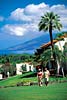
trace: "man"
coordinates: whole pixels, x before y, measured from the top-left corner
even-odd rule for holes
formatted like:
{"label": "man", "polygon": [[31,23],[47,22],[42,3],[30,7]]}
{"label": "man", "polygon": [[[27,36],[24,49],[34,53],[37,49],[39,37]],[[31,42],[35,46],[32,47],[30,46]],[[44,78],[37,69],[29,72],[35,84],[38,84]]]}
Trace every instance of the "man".
{"label": "man", "polygon": [[46,69],[48,68],[45,68],[44,77],[45,77],[45,81],[46,87],[48,85],[49,81],[50,72]]}

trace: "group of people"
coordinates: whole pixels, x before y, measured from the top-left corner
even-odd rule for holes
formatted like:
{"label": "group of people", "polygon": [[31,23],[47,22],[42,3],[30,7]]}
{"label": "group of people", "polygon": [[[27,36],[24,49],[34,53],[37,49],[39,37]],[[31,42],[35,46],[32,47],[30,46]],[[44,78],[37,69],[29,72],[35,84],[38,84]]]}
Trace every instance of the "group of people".
{"label": "group of people", "polygon": [[42,86],[43,83],[42,80],[43,79],[46,86],[48,85],[49,81],[50,72],[49,71],[46,67],[44,70],[44,72],[40,69],[38,69],[37,75],[38,81],[38,85],[41,86]]}

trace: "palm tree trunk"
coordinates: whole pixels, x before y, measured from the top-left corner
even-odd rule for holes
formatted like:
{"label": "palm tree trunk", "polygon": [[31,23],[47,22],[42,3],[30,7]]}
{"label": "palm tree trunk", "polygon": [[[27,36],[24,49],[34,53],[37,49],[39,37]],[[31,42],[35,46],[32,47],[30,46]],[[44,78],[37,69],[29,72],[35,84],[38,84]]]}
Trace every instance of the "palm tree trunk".
{"label": "palm tree trunk", "polygon": [[63,49],[61,45],[61,42],[59,40],[59,45],[61,49],[61,50],[63,53]]}
{"label": "palm tree trunk", "polygon": [[57,61],[57,73],[59,76],[60,64],[58,58]]}
{"label": "palm tree trunk", "polygon": [[54,50],[53,41],[52,30],[52,23],[50,22],[49,30],[50,38],[51,43],[52,51]]}
{"label": "palm tree trunk", "polygon": [[56,59],[56,55],[55,55],[53,42],[52,30],[52,23],[50,22],[49,30],[50,36],[50,38],[52,50],[53,56],[52,54],[54,61]]}
{"label": "palm tree trunk", "polygon": [[64,70],[62,66],[62,75],[64,78]]}
{"label": "palm tree trunk", "polygon": [[52,64],[53,69],[54,68],[57,68],[56,56],[54,50],[53,40],[52,31],[52,22],[50,22],[49,31],[51,44],[52,50],[53,55],[52,55],[54,60]]}

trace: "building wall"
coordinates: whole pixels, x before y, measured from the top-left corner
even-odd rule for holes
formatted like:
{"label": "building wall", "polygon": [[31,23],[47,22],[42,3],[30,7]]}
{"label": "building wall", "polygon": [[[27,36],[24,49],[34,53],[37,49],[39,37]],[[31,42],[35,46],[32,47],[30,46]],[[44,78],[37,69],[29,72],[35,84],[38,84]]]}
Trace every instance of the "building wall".
{"label": "building wall", "polygon": [[21,69],[22,63],[18,64],[16,64],[16,74],[18,75],[22,75]]}
{"label": "building wall", "polygon": [[56,45],[60,48],[58,49],[63,51],[63,47],[65,43],[66,41],[67,43],[67,38],[63,38],[65,39],[63,41],[59,41],[56,43],[54,44]]}
{"label": "building wall", "polygon": [[[65,39],[63,41],[59,41],[54,45],[56,45],[59,47],[59,51],[60,49],[63,53],[64,48],[62,47],[66,44],[64,43],[67,42],[67,38],[63,38]],[[59,73],[61,65],[60,67],[60,64],[58,60],[57,61],[57,65],[58,69],[57,67],[57,73]],[[66,70],[67,66],[66,69],[65,67],[64,65],[65,70]]]}
{"label": "building wall", "polygon": [[3,79],[3,75],[1,73],[0,76],[0,80]]}
{"label": "building wall", "polygon": [[[16,73],[17,75],[21,75],[23,71],[28,71],[26,72],[30,71],[34,71],[34,69],[33,65],[32,65],[28,63],[19,63],[21,64],[16,64]],[[25,68],[24,69],[24,67],[25,67]]]}

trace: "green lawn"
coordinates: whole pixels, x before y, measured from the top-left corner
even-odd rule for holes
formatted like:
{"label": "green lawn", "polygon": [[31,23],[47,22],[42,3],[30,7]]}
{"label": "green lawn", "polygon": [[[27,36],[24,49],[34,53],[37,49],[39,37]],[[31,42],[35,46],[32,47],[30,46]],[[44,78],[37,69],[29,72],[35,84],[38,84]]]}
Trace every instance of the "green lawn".
{"label": "green lawn", "polygon": [[47,87],[43,85],[42,87],[36,86],[27,86],[15,87],[1,88],[0,89],[0,100],[67,100],[67,83],[55,83],[53,84],[49,84],[49,86],[47,86]]}
{"label": "green lawn", "polygon": [[[0,86],[16,86],[18,82],[19,83],[21,83],[21,82],[25,83],[28,82],[26,83],[31,82],[38,82],[37,77],[38,76],[34,77],[36,76],[32,77],[28,77],[30,74],[30,76],[34,74],[31,72],[32,73],[27,73],[22,75],[18,75],[11,77],[8,78],[4,80],[0,81]],[[50,77],[50,82],[54,82],[63,81],[67,81],[67,77],[62,78]]]}
{"label": "green lawn", "polygon": [[1,81],[0,82],[0,86],[13,86],[17,84],[18,83],[23,82],[24,83],[29,82],[33,82],[37,81],[37,77],[29,77],[27,76],[34,74],[31,72],[29,73],[25,73],[27,74],[13,76]]}

